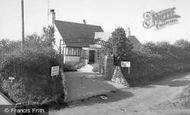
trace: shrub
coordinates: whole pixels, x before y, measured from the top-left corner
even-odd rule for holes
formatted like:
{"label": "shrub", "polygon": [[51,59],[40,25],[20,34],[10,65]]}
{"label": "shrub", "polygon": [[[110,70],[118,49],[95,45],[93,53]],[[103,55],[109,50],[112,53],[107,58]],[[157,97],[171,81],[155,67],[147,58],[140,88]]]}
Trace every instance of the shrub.
{"label": "shrub", "polygon": [[[12,99],[16,102],[24,102],[29,101],[32,103],[36,103],[40,104],[44,99],[49,98],[53,100],[54,98],[63,94],[63,87],[61,77],[56,77],[52,78],[50,75],[50,70],[51,66],[55,66],[56,65],[61,66],[61,65],[54,50],[51,48],[45,47],[47,48],[38,49],[32,48],[30,47],[25,49],[23,52],[19,51],[12,51],[14,52],[4,54],[4,59],[0,60],[0,73],[2,76],[4,80],[2,86],[3,88]],[[15,79],[12,83],[8,82],[8,77],[9,77],[11,76],[15,77]]]}
{"label": "shrub", "polygon": [[95,72],[99,72],[100,69],[100,65],[98,64],[94,64],[92,65],[93,67],[92,71]]}
{"label": "shrub", "polygon": [[117,63],[114,64],[116,65],[120,65],[121,60],[122,61],[124,61],[129,57],[130,57],[132,52],[133,46],[134,45],[130,42],[129,38],[126,37],[125,30],[122,28],[117,28],[113,33],[112,31],[112,36],[111,40],[112,39],[111,41],[115,43],[111,43],[113,44],[113,50],[112,48],[114,56]]}
{"label": "shrub", "polygon": [[133,52],[133,53],[131,58],[128,58],[129,61],[131,61],[131,73],[129,76],[127,73],[127,69],[122,68],[122,72],[131,86],[135,86],[141,84],[147,83],[153,80],[157,80],[160,79],[165,76],[174,72],[186,71],[190,71],[187,69],[190,69],[190,54],[186,51],[183,50],[183,49],[167,43],[165,42],[157,44],[150,43],[145,45],[146,48],[141,51],[137,52],[139,51]]}
{"label": "shrub", "polygon": [[74,65],[68,64],[63,64],[63,66],[62,67],[64,72],[68,72],[77,71],[77,69]]}

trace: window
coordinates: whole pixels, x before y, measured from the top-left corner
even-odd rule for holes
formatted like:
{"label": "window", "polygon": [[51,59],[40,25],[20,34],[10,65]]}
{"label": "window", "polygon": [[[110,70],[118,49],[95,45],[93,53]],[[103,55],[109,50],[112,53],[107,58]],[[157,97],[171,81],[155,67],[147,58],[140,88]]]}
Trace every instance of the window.
{"label": "window", "polygon": [[66,50],[65,55],[68,56],[80,56],[81,52],[82,49],[80,48],[70,47],[66,47]]}

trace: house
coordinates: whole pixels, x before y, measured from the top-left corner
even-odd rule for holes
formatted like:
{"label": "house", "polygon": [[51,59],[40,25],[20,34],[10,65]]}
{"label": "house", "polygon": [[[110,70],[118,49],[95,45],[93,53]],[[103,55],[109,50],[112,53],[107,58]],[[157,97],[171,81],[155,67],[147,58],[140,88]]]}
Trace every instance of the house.
{"label": "house", "polygon": [[[101,46],[97,44],[95,44],[95,40],[93,40],[98,38],[104,41],[106,41],[111,37],[111,33],[105,32],[102,31],[104,30],[100,27],[102,26],[87,24],[85,20],[83,20],[83,23],[79,23],[64,21],[56,20],[55,18],[55,14],[54,10],[51,10],[52,20],[51,21],[53,28],[54,26],[55,34],[55,38],[56,42],[55,47],[59,53],[63,55],[63,63],[67,63],[72,64],[78,63],[85,60],[86,62],[87,63],[92,64],[98,62],[101,57],[100,56],[99,48],[101,48]],[[129,27],[127,31],[128,33],[127,37],[128,35],[129,40],[133,43],[134,49],[140,49],[142,45],[141,44],[137,39],[136,37],[131,35],[131,33]]]}
{"label": "house", "polygon": [[63,53],[63,63],[73,63],[71,64],[77,63],[81,61],[81,59],[85,59],[89,62],[86,63],[95,63],[95,59],[97,56],[96,49],[89,47],[94,44],[95,31],[96,32],[103,32],[103,30],[100,26],[87,24],[85,20],[83,20],[83,23],[79,23],[64,21],[56,20],[55,18],[55,14],[54,10],[51,10],[52,18],[52,25],[54,26],[56,42],[55,49],[57,49],[62,55]]}

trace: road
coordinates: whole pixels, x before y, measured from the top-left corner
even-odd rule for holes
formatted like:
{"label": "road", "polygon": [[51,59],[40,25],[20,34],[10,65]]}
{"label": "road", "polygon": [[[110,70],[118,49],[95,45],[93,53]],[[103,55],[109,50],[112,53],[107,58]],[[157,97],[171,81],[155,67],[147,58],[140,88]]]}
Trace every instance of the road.
{"label": "road", "polygon": [[188,115],[190,114],[190,110],[174,109],[163,107],[161,107],[166,109],[158,109],[160,108],[155,109],[154,107],[159,104],[167,101],[171,101],[171,100],[182,92],[190,83],[190,73],[185,73],[187,74],[174,74],[158,82],[153,83],[153,84],[142,87],[125,88],[117,90],[116,92],[111,92],[106,94],[109,98],[104,100],[97,97],[91,98],[82,102],[75,103],[68,108],[61,109],[61,110],[52,111],[51,110],[50,115]]}

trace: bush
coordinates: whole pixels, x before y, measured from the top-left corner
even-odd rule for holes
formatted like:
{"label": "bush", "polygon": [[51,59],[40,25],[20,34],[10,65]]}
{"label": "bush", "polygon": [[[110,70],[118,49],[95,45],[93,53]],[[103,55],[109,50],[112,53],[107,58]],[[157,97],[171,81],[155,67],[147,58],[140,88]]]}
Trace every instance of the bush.
{"label": "bush", "polygon": [[99,72],[100,69],[100,65],[98,64],[94,64],[92,65],[93,67],[92,71],[95,72]]}
{"label": "bush", "polygon": [[77,69],[74,65],[68,64],[63,64],[63,66],[62,67],[64,72],[68,72],[77,71]]}
{"label": "bush", "polygon": [[169,44],[165,42],[161,43],[155,44],[152,43],[146,44],[144,49],[141,51],[137,52],[133,52],[132,57],[127,59],[130,61],[131,61],[131,73],[129,76],[127,73],[127,69],[122,68],[122,72],[131,86],[136,86],[141,84],[145,84],[153,80],[158,80],[164,77],[169,74],[176,72],[180,72],[189,71],[188,69],[190,69],[190,54],[186,51],[185,51],[181,48],[178,47],[174,45]]}
{"label": "bush", "polygon": [[[46,47],[46,48],[39,49],[31,48],[27,48],[22,52],[17,50],[9,53],[5,53],[3,58],[0,62],[0,74],[1,74],[3,78],[2,85],[3,88],[12,99],[16,102],[25,102],[36,103],[40,104],[44,99],[48,98],[53,100],[56,97],[63,94],[63,89],[62,80],[60,76],[52,78],[50,75],[50,70],[51,66],[55,66],[56,65],[61,66],[61,65],[54,50],[51,48]],[[15,79],[12,83],[8,81],[8,77],[11,77],[9,76],[15,77]]]}

